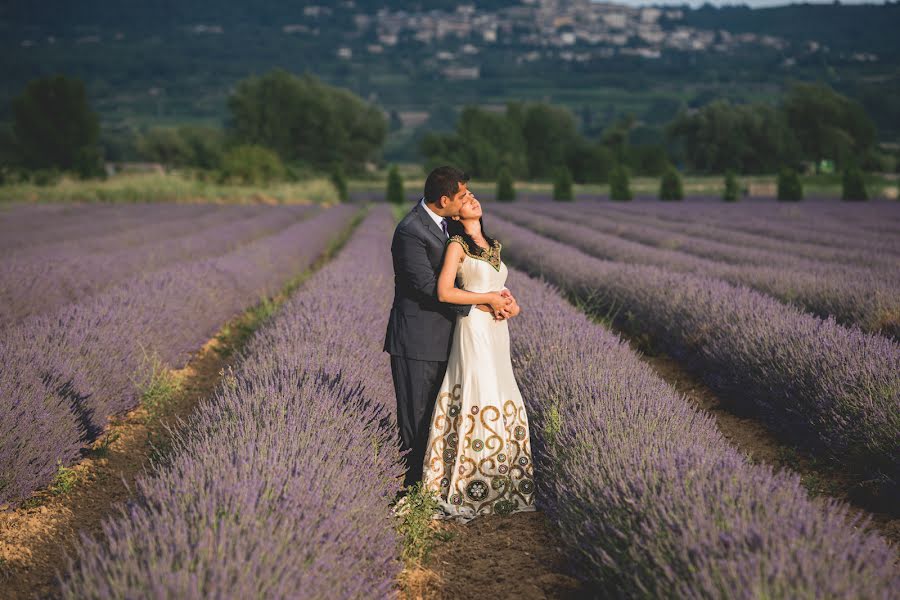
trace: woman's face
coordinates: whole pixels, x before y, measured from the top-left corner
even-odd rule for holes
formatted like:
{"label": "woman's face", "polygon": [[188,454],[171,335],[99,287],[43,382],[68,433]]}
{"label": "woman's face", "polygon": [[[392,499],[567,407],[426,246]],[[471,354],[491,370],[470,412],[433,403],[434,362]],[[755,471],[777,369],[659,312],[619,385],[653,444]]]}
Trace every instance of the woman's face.
{"label": "woman's face", "polygon": [[463,203],[460,209],[459,215],[461,220],[477,220],[482,217],[482,209],[479,201],[469,192],[470,195],[467,202]]}

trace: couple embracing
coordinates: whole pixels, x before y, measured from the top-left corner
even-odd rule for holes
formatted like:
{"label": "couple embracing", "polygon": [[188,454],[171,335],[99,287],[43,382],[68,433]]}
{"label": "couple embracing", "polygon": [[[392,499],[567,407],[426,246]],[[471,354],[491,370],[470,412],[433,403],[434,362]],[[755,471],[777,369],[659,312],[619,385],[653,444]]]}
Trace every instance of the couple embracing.
{"label": "couple embracing", "polygon": [[425,180],[424,196],[397,226],[391,248],[395,278],[395,294],[383,349],[391,354],[391,368],[396,397],[401,452],[406,452],[406,489],[420,482],[438,498],[440,513],[436,517],[466,522],[480,515],[534,510],[534,478],[527,413],[513,373],[510,355],[508,320],[519,314],[519,304],[505,285],[508,271],[500,256],[502,244],[488,236],[483,227],[481,204],[467,188],[468,176],[456,168],[445,166],[434,169]]}

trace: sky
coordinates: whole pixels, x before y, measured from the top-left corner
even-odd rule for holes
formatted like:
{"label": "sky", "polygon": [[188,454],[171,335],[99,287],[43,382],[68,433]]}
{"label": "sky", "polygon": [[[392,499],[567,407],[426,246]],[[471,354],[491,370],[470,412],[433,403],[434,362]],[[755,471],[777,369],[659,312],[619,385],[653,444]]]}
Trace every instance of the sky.
{"label": "sky", "polygon": [[[693,7],[699,7],[705,2],[703,0],[616,0],[610,0],[615,3],[633,6],[666,5],[680,5],[687,4]],[[744,0],[740,1],[730,0],[725,1],[719,0],[709,0],[709,3],[718,6],[743,4],[753,8],[761,8],[765,7],[786,5],[792,3],[797,4],[802,2],[793,2],[782,0]],[[841,4],[882,4],[885,2],[874,2],[871,0],[841,0]],[[806,0],[811,4],[831,4],[833,0]]]}

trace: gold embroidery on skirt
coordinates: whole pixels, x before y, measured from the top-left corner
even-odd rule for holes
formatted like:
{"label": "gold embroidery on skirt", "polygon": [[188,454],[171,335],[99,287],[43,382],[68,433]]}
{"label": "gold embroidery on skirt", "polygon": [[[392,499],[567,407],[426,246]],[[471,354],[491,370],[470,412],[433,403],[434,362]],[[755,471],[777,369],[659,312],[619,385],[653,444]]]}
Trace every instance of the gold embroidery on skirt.
{"label": "gold embroidery on skirt", "polygon": [[[437,492],[445,503],[472,509],[476,514],[496,513],[507,514],[526,506],[533,506],[534,497],[533,469],[525,408],[510,400],[504,401],[502,412],[495,406],[489,405],[485,407],[472,406],[468,414],[462,415],[461,384],[455,384],[450,392],[441,393],[437,401],[432,426],[433,440],[428,452],[428,469],[426,473],[426,488]],[[486,434],[483,439],[473,438],[477,417]],[[476,462],[470,454],[485,452]],[[464,433],[460,433],[463,420],[467,426]]]}

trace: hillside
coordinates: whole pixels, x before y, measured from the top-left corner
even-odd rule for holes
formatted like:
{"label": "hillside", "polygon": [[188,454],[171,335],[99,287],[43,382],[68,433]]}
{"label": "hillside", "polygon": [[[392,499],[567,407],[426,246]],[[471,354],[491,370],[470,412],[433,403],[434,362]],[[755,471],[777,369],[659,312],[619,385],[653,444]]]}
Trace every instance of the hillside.
{"label": "hillside", "polygon": [[426,121],[433,129],[446,125],[448,110],[466,103],[499,105],[511,98],[547,100],[571,106],[587,131],[627,110],[635,113],[649,137],[683,105],[698,106],[718,96],[736,101],[776,100],[791,79],[821,80],[861,102],[877,124],[881,141],[900,140],[900,48],[893,25],[900,21],[900,5],[794,5],[764,9],[700,7],[631,8],[608,3],[498,0],[467,5],[439,2],[401,2],[384,11],[371,0],[310,7],[267,1],[250,5],[233,1],[116,3],[96,0],[78,3],[49,0],[38,14],[24,2],[0,8],[0,65],[6,75],[0,83],[0,121],[10,121],[9,102],[31,78],[59,71],[86,80],[91,100],[108,126],[190,121],[222,122],[226,99],[235,81],[278,65],[295,72],[312,71],[330,83],[349,88],[395,114],[394,149],[402,153],[414,128]]}

